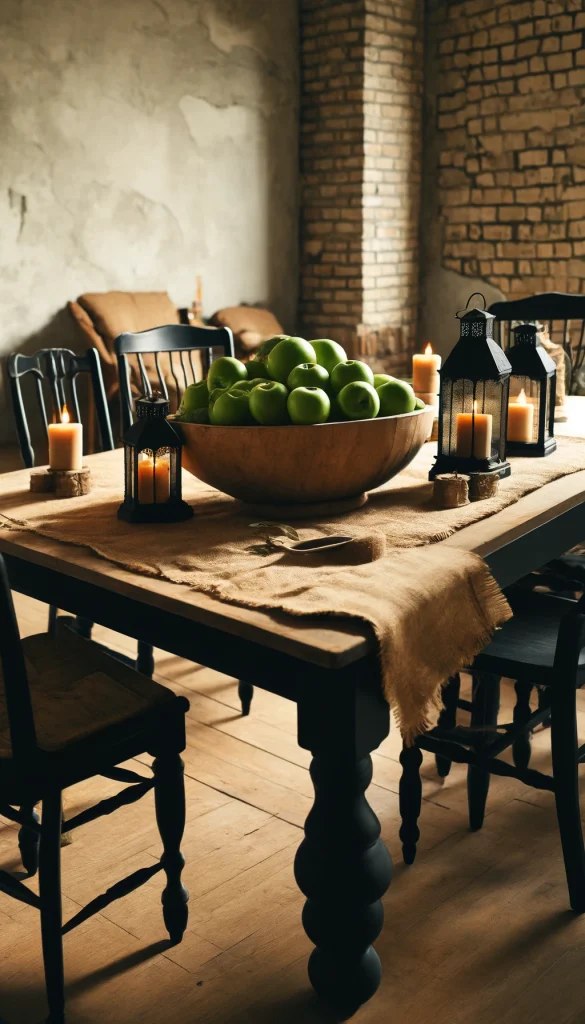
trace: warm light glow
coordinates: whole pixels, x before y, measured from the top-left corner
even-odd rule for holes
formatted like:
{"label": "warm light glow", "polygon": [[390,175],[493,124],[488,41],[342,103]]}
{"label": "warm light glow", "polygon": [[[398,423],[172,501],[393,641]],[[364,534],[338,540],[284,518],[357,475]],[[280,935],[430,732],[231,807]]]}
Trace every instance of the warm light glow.
{"label": "warm light glow", "polygon": [[477,406],[477,400],[474,400],[473,408],[473,412],[474,416],[478,411]]}
{"label": "warm light glow", "polygon": [[61,418],[61,422],[67,425],[70,421],[70,415],[69,413],[66,405],[64,405],[62,411]]}
{"label": "warm light glow", "polygon": [[433,354],[432,344],[428,343],[425,348],[425,355],[429,355]]}
{"label": "warm light glow", "polygon": [[523,406],[527,405],[527,398],[524,389],[521,390],[516,400],[515,400],[517,404]]}

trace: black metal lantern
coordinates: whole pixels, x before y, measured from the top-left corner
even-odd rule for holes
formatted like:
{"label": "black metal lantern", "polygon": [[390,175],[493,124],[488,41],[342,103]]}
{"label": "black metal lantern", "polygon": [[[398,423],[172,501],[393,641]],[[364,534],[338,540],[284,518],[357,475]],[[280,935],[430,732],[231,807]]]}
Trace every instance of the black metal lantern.
{"label": "black metal lantern", "polygon": [[494,473],[503,478],[510,474],[510,464],[505,461],[507,413],[511,366],[503,351],[493,338],[493,326],[494,316],[484,309],[474,308],[468,311],[459,311],[456,315],[460,320],[460,338],[440,370],[440,388],[437,459],[430,473],[430,480],[440,473]]}
{"label": "black metal lantern", "polygon": [[140,523],[176,522],[188,519],[194,514],[192,508],[182,500],[181,487],[181,438],[167,419],[170,404],[156,392],[151,396],[138,399],[136,403],[136,420],[124,437],[125,494],[124,501],[118,510],[118,517],[129,522]]}
{"label": "black metal lantern", "polygon": [[514,345],[506,352],[512,368],[508,413],[506,455],[547,456],[557,449],[554,437],[554,425],[556,378],[556,365],[542,346],[537,345],[537,325],[533,323],[522,323],[513,328],[515,339]]}

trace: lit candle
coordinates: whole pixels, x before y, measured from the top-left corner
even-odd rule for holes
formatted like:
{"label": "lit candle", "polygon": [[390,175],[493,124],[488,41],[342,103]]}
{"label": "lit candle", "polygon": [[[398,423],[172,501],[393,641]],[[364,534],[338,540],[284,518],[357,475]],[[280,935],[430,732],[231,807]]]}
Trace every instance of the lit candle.
{"label": "lit candle", "polygon": [[439,371],[441,364],[441,359],[440,355],[434,354],[431,345],[427,344],[424,354],[413,354],[413,390],[417,393],[423,393],[436,395],[439,390]]}
{"label": "lit candle", "polygon": [[474,408],[472,413],[461,413],[457,415],[456,424],[456,453],[459,458],[489,458],[491,454],[492,424],[492,414],[477,413],[477,402],[474,402]]}
{"label": "lit candle", "polygon": [[48,424],[49,464],[49,468],[54,471],[80,471],[82,467],[83,445],[83,431],[82,424],[70,422],[70,416],[65,405],[61,415],[61,422]]}
{"label": "lit candle", "polygon": [[534,410],[534,405],[528,402],[524,389],[522,389],[519,395],[514,401],[510,401],[508,407],[507,430],[507,440],[514,442],[532,443],[533,438]]}
{"label": "lit candle", "polygon": [[138,463],[138,484],[137,493],[138,501],[142,504],[162,503],[168,501],[170,497],[170,461],[167,457],[154,459],[148,456],[143,456]]}

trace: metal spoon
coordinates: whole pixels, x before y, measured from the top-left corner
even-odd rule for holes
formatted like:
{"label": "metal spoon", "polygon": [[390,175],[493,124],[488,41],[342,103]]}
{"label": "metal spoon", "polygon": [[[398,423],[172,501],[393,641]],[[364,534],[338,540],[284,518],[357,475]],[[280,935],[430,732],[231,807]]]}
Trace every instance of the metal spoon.
{"label": "metal spoon", "polygon": [[324,537],[298,542],[291,545],[286,545],[286,550],[301,554],[310,554],[321,551],[329,550],[343,546],[351,542],[354,538],[350,536],[341,535]]}

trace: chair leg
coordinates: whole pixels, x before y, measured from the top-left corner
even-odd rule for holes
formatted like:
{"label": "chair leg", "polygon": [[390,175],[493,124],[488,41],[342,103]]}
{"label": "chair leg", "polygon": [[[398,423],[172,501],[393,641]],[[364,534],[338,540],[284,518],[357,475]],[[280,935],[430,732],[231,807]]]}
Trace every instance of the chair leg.
{"label": "chair leg", "polygon": [[253,685],[240,679],[238,686],[238,694],[241,704],[242,712],[242,716],[247,716],[249,715],[254,692],[254,688]]}
{"label": "chair leg", "polygon": [[163,751],[158,754],[153,764],[155,779],[155,805],[157,822],[163,845],[163,854],[161,861],[168,881],[162,895],[163,915],[165,924],[172,943],[177,944],[181,942],[187,923],[189,893],[180,880],[185,861],[180,849],[180,845],[184,830],[185,816],[184,765],[179,754],[174,750]]}
{"label": "chair leg", "polygon": [[48,634],[54,635],[56,629],[58,610],[56,606],[51,605],[49,606],[48,625]]}
{"label": "chair leg", "polygon": [[407,865],[411,865],[415,860],[417,843],[420,836],[420,831],[417,824],[421,809],[422,795],[422,788],[420,776],[420,766],[422,762],[422,752],[416,744],[409,747],[403,746],[400,756],[400,762],[402,766],[402,773],[399,786],[399,808],[402,822],[399,833],[402,844],[403,859]]}
{"label": "chair leg", "polygon": [[152,679],[154,673],[155,665],[152,645],[138,640],[138,651],[136,663],[136,670]]}
{"label": "chair leg", "polygon": [[555,801],[571,907],[578,913],[585,912],[585,853],[580,813],[577,752],[578,748],[575,689],[568,686],[558,685],[552,695],[551,722],[551,743]]}
{"label": "chair leg", "polygon": [[[457,674],[449,679],[443,688],[442,694],[443,708],[440,713],[437,724],[440,728],[451,729],[456,726],[457,707],[460,694],[460,675]],[[438,775],[442,778],[446,778],[450,772],[452,762],[448,758],[436,753],[435,758],[436,766]]]}
{"label": "chair leg", "polygon": [[[515,690],[517,698],[513,714],[514,725],[522,726],[531,718],[530,696],[533,688],[531,684],[522,682],[515,682]],[[512,747],[513,760],[516,767],[523,769],[528,768],[531,756],[531,732],[524,732],[514,740]]]}
{"label": "chair leg", "polygon": [[[474,676],[473,680],[471,720],[470,725],[472,729],[478,730],[478,736],[474,739],[473,748],[476,753],[481,753],[482,748],[492,740],[493,736],[487,735],[483,731],[497,726],[500,696],[500,676],[485,673]],[[468,802],[470,827],[472,831],[479,830],[483,824],[490,781],[490,773],[473,765],[469,765],[467,779]]]}
{"label": "chair leg", "polygon": [[84,638],[90,640],[92,635],[93,623],[92,621],[81,616],[75,616],[75,631]]}
{"label": "chair leg", "polygon": [[[18,832],[18,841],[21,859],[23,865],[29,877],[33,876],[37,873],[39,860],[39,854],[40,834],[35,830],[30,828],[24,823]],[[34,803],[25,805],[21,805],[20,810],[22,815],[33,824],[38,824],[41,820],[39,814],[36,812]]]}
{"label": "chair leg", "polygon": [[[550,707],[550,693],[548,692],[548,688],[538,688],[538,710],[540,711]],[[551,727],[551,718],[550,714],[542,721],[541,726],[543,729]]]}
{"label": "chair leg", "polygon": [[52,790],[42,800],[42,821],[39,858],[39,885],[42,943],[49,1014],[46,1024],[61,1024],[65,1021],[64,972],[62,938],[62,919],[60,862],[62,809],[61,794],[60,790]]}

